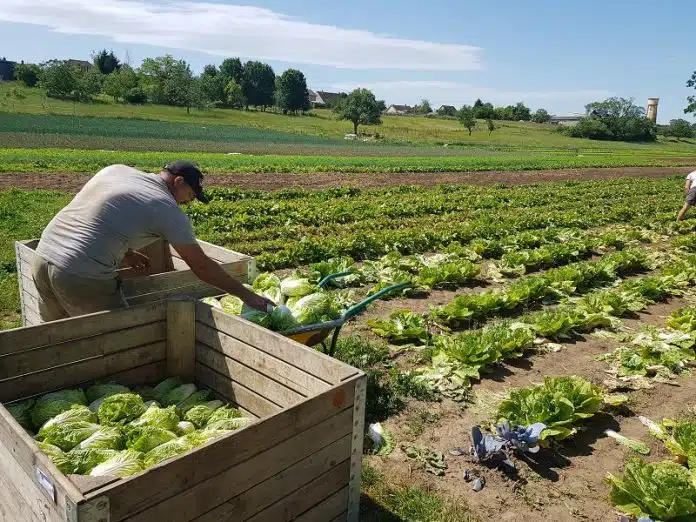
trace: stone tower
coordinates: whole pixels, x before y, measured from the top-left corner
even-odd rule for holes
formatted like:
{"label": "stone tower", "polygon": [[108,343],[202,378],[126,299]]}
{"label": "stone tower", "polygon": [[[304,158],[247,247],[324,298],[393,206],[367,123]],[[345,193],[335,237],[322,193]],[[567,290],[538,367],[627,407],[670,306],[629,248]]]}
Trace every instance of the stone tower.
{"label": "stone tower", "polygon": [[647,106],[647,118],[656,123],[657,117],[657,113],[659,98],[649,98]]}

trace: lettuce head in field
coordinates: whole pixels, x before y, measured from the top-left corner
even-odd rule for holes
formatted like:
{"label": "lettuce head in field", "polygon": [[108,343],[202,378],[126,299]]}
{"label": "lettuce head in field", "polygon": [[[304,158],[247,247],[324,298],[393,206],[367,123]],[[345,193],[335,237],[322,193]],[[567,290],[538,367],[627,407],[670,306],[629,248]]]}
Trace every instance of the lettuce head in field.
{"label": "lettuce head in field", "polygon": [[696,483],[693,473],[683,466],[671,461],[647,463],[636,457],[632,457],[628,461],[620,478],[608,473],[607,480],[612,485],[611,496],[612,503],[624,513],[638,517],[649,517],[654,521],[662,521],[679,520],[688,521],[696,519]]}
{"label": "lettuce head in field", "polygon": [[125,424],[134,420],[141,416],[146,410],[144,403],[141,397],[132,393],[125,393],[123,394],[118,394],[107,397],[98,408],[97,413],[100,423],[104,425],[114,425]]}

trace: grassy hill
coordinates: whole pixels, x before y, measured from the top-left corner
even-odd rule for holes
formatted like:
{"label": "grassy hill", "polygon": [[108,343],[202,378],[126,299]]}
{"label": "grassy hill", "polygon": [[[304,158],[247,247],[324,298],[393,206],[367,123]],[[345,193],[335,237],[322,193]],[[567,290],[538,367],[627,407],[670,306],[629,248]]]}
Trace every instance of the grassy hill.
{"label": "grassy hill", "polygon": [[[25,88],[11,82],[0,84],[0,147],[44,147],[131,150],[172,150],[172,142],[183,146],[176,150],[218,152],[229,151],[230,144],[247,150],[250,146],[258,153],[305,153],[332,154],[331,149],[370,155],[370,151],[379,146],[399,147],[392,150],[377,149],[373,154],[407,154],[405,147],[418,147],[421,155],[423,147],[437,147],[437,154],[470,154],[472,150],[532,151],[541,149],[592,150],[691,155],[696,151],[693,141],[661,141],[654,144],[634,144],[585,140],[563,136],[551,125],[515,122],[495,122],[499,128],[490,135],[482,121],[470,137],[459,121],[419,116],[384,116],[382,126],[361,126],[361,132],[381,135],[377,143],[364,143],[345,140],[344,135],[352,130],[352,123],[340,121],[329,110],[315,110],[309,115],[293,116],[267,112],[224,109],[192,110],[188,115],[185,108],[150,105],[138,106],[118,104],[106,98],[84,104],[47,98],[42,90]],[[5,96],[14,89],[21,93],[22,99]]]}

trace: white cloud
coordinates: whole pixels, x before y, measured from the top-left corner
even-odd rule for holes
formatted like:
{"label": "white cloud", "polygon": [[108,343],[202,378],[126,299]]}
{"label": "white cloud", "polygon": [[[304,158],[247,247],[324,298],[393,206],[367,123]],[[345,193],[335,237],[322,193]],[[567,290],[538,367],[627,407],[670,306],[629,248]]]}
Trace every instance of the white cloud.
{"label": "white cloud", "polygon": [[479,48],[465,45],[445,44],[383,36],[370,32],[309,23],[267,9],[249,6],[183,1],[165,2],[121,0],[0,0],[0,21],[34,24],[48,27],[60,33],[103,36],[122,43],[142,44],[204,52],[212,55],[233,56],[357,69],[389,69],[459,71],[480,68]]}
{"label": "white cloud", "polygon": [[466,104],[471,105],[478,98],[496,105],[512,104],[522,101],[529,106],[536,107],[542,106],[550,110],[572,110],[573,107],[582,112],[586,103],[613,96],[613,92],[607,90],[591,89],[567,91],[511,91],[465,83],[438,81],[388,81],[386,82],[346,83],[327,86],[328,90],[348,92],[358,87],[368,88],[373,91],[378,98],[386,100],[388,104],[414,104],[425,98],[429,99],[434,108],[444,104],[459,106]]}

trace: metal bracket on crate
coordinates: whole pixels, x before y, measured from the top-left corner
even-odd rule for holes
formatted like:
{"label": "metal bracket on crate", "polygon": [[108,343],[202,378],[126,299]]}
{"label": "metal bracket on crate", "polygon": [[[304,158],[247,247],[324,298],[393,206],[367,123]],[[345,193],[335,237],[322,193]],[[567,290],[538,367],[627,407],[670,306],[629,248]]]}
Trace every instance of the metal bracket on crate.
{"label": "metal bracket on crate", "polygon": [[353,423],[351,447],[351,454],[349,484],[347,518],[348,522],[358,522],[359,518],[360,497],[361,487],[361,477],[363,446],[365,430],[365,406],[367,377],[363,375],[357,379],[355,386],[355,393],[353,411]]}

